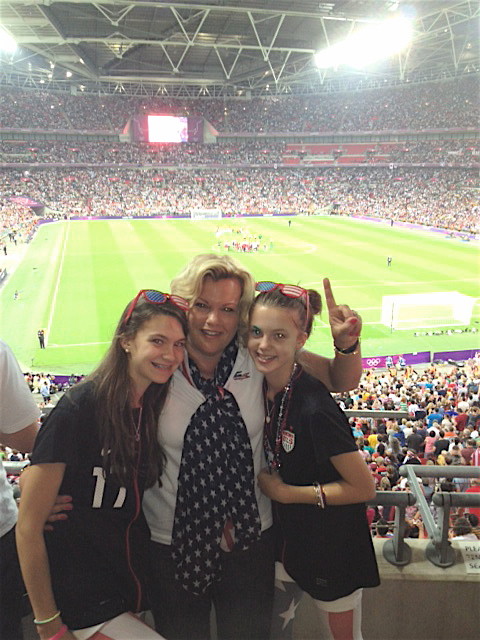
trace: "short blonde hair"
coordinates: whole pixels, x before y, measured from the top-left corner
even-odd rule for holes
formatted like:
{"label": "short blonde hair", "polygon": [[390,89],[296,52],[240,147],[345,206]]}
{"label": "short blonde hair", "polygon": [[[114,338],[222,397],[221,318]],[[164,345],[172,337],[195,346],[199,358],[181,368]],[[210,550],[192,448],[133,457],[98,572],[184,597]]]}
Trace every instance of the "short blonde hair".
{"label": "short blonde hair", "polygon": [[210,277],[216,282],[223,279],[236,278],[241,286],[241,296],[238,309],[239,317],[239,333],[243,336],[248,327],[248,318],[250,307],[254,299],[255,285],[255,280],[252,274],[241,265],[238,261],[227,255],[207,254],[201,254],[194,257],[179,274],[172,280],[170,289],[172,293],[183,297],[193,304],[199,297],[206,277]]}

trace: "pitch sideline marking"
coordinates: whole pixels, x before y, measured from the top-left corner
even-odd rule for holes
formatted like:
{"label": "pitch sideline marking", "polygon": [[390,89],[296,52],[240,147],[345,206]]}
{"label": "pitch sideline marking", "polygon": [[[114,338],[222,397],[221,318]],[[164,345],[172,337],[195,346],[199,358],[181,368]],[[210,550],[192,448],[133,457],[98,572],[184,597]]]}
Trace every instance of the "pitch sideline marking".
{"label": "pitch sideline marking", "polygon": [[47,324],[46,333],[48,339],[48,335],[49,336],[53,320],[53,316],[55,311],[56,304],[56,300],[58,295],[60,280],[63,268],[64,261],[66,253],[66,247],[69,234],[70,230],[70,226],[67,221],[66,229],[63,240],[63,245],[61,250],[61,254],[60,263],[57,272],[57,276],[53,295],[52,300],[50,304],[50,312]]}

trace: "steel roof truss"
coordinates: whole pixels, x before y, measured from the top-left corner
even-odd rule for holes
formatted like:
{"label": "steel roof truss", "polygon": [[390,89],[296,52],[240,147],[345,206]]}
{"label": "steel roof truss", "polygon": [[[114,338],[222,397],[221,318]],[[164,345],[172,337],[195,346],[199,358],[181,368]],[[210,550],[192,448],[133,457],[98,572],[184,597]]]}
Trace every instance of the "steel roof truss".
{"label": "steel roof truss", "polygon": [[243,50],[241,47],[238,50],[235,58],[229,70],[228,71],[219,51],[218,45],[212,45],[215,51],[224,73],[227,80],[231,80],[231,75]]}
{"label": "steel roof truss", "polygon": [[177,63],[176,67],[173,68],[174,73],[178,73],[181,65],[187,53],[194,44],[199,33],[206,19],[210,12],[210,10],[205,10],[196,14],[202,16],[198,25],[192,37],[189,36],[183,25],[183,20],[177,10],[172,5],[170,8],[178,23],[187,41],[185,48]]}
{"label": "steel roof truss", "polygon": [[92,2],[91,4],[109,21],[112,26],[118,27],[121,21],[123,21],[128,14],[134,8],[134,4],[128,4],[121,9],[115,11],[115,7],[111,10],[103,7],[104,3]]}

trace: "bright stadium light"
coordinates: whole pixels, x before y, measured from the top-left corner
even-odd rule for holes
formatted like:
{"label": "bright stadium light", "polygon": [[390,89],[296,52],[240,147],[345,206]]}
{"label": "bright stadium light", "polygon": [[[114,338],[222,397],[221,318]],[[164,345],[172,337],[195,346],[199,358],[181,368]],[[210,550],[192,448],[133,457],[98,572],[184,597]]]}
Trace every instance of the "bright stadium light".
{"label": "bright stadium light", "polygon": [[408,45],[412,37],[412,21],[402,17],[390,19],[381,23],[369,26],[348,37],[344,41],[340,42],[317,53],[314,57],[316,65],[321,69],[334,68],[344,65],[356,68],[363,68],[379,60],[400,52]]}
{"label": "bright stadium light", "polygon": [[13,37],[0,25],[0,50],[9,53],[14,53],[17,48],[17,44]]}

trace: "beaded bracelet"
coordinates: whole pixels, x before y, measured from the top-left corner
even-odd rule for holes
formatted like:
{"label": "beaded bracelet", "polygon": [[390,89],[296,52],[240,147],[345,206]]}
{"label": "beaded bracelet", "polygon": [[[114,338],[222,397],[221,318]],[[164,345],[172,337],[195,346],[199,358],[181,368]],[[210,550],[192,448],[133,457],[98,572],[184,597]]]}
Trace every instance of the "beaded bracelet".
{"label": "beaded bracelet", "polygon": [[317,506],[323,510],[326,506],[326,497],[322,486],[317,482],[316,482],[312,484],[314,489],[317,502]]}
{"label": "beaded bracelet", "polygon": [[60,640],[64,635],[67,632],[68,628],[66,624],[63,624],[54,636],[51,637],[47,640]]}
{"label": "beaded bracelet", "polygon": [[34,624],[39,625],[43,625],[53,621],[54,620],[58,618],[61,614],[60,610],[59,612],[58,610],[52,617],[42,620],[33,619]]}
{"label": "beaded bracelet", "polygon": [[336,353],[343,355],[354,355],[358,353],[358,348],[360,343],[360,339],[359,341],[358,337],[354,344],[347,348],[343,349],[339,348],[334,344],[333,346]]}

